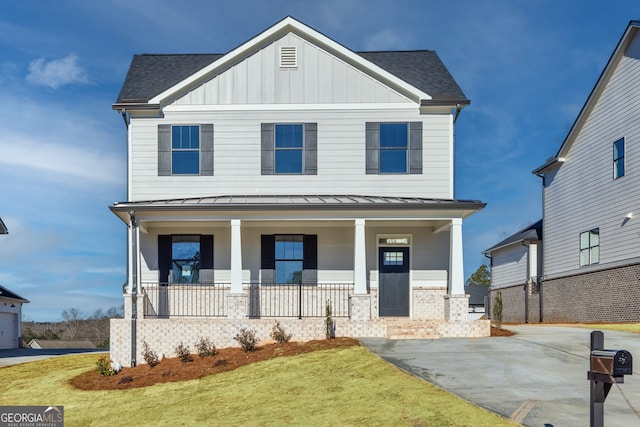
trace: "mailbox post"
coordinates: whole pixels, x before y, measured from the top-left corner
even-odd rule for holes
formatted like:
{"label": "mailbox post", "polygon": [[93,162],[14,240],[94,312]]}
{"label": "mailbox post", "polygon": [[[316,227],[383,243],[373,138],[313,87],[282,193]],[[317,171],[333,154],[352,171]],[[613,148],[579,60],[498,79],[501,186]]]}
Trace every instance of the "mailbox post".
{"label": "mailbox post", "polygon": [[632,356],[627,350],[610,350],[604,349],[604,334],[600,331],[592,331],[591,336],[590,369],[588,372],[588,378],[590,381],[590,427],[604,427],[604,402],[611,388],[614,383],[619,384],[624,383],[624,375],[632,375]]}

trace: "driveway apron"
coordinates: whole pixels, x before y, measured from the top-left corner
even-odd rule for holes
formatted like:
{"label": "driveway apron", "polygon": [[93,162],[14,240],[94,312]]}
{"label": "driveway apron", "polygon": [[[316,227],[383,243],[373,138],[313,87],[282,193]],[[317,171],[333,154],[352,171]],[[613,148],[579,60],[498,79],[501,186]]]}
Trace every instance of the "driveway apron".
{"label": "driveway apron", "polygon": [[[563,427],[588,426],[590,405],[588,372],[590,347],[590,329],[537,325],[509,325],[504,328],[515,331],[516,335],[508,337],[472,338],[447,338],[436,340],[390,340],[378,338],[360,338],[362,344],[387,361],[464,399],[527,426]],[[605,348],[628,350],[636,360],[637,375],[625,376],[625,384],[613,385],[604,405],[604,420],[607,427],[640,425],[640,335],[629,333],[604,331]]]}

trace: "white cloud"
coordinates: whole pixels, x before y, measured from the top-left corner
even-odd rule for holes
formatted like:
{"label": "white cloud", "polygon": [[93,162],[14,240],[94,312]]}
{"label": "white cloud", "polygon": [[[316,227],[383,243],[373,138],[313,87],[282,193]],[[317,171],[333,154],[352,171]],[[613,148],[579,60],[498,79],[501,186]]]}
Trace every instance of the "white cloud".
{"label": "white cloud", "polygon": [[408,32],[399,33],[399,32],[389,29],[385,29],[370,36],[364,41],[365,50],[400,50],[407,49],[410,44],[412,38],[408,36]]}
{"label": "white cloud", "polygon": [[29,66],[29,73],[27,76],[27,81],[33,84],[49,87],[55,89],[70,84],[84,84],[88,83],[88,76],[83,67],[79,65],[77,55],[71,54],[64,58],[51,60],[47,62],[43,57],[32,61]]}

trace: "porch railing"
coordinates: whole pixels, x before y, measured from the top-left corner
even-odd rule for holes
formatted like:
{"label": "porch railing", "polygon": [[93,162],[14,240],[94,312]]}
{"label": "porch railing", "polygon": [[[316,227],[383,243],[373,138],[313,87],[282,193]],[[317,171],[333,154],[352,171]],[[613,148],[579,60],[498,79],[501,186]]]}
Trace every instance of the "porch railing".
{"label": "porch railing", "polygon": [[[275,317],[295,317],[299,318],[316,317],[325,317],[327,302],[331,305],[332,317],[349,317],[349,300],[353,292],[353,284],[346,283],[289,285],[277,284],[262,284],[252,283],[244,285],[244,291],[248,291],[248,315],[252,318]],[[201,284],[169,284],[153,282],[142,283],[142,292],[145,296],[144,303],[144,318],[193,317],[227,317],[227,297],[231,288],[229,283]]]}
{"label": "porch railing", "polygon": [[150,318],[183,317],[227,317],[227,296],[230,291],[230,284],[160,284],[156,283],[142,283],[142,291],[145,296],[144,316]]}
{"label": "porch railing", "polygon": [[249,288],[249,316],[254,318],[267,317],[295,317],[299,318],[318,317],[325,317],[327,303],[331,304],[332,317],[349,317],[349,300],[353,292],[353,284],[335,283],[333,284],[301,284],[297,285],[279,284],[252,284]]}

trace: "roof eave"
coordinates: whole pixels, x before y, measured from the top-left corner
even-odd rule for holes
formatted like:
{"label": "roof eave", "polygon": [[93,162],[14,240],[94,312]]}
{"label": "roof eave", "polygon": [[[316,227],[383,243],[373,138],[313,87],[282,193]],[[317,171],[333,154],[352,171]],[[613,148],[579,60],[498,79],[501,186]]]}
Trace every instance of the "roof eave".
{"label": "roof eave", "polygon": [[556,169],[562,165],[566,160],[563,158],[559,158],[555,157],[550,159],[544,164],[531,172],[536,175],[541,176],[551,170]]}
{"label": "roof eave", "polygon": [[420,106],[450,106],[454,107],[459,106],[463,107],[469,105],[470,105],[471,101],[467,99],[422,99],[420,102]]}
{"label": "roof eave", "polygon": [[112,109],[116,111],[121,111],[126,110],[124,111],[137,110],[160,110],[160,104],[148,103],[143,101],[141,102],[132,102],[116,103],[112,104]]}

